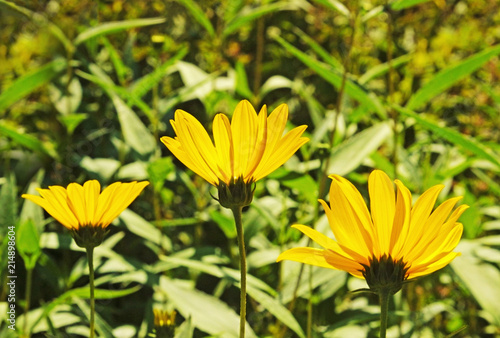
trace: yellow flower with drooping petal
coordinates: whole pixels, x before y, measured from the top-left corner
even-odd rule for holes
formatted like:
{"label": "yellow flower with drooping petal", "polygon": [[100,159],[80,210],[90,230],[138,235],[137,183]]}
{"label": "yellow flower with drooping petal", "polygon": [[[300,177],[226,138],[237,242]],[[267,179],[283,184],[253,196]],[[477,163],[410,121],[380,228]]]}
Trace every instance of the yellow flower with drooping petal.
{"label": "yellow flower with drooping petal", "polygon": [[448,199],[432,211],[443,185],[437,185],[424,192],[412,207],[412,195],[400,180],[395,180],[397,193],[388,175],[379,170],[375,170],[370,174],[368,183],[371,214],[359,191],[347,180],[337,175],[328,176],[332,179],[329,196],[330,206],[324,201],[320,200],[325,210],[331,229],[335,236],[334,240],[309,227],[302,225],[293,225],[323,248],[295,248],[285,251],[278,258],[278,262],[285,259],[322,267],[343,270],[359,278],[365,278],[371,289],[390,286],[393,293],[397,292],[405,280],[429,274],[449,264],[459,253],[453,251],[462,237],[463,225],[456,221],[469,206],[464,205],[452,210],[461,197]]}
{"label": "yellow flower with drooping petal", "polygon": [[241,178],[246,183],[257,181],[271,173],[287,161],[309,139],[301,136],[307,127],[303,125],[295,128],[283,135],[288,116],[288,108],[287,104],[281,104],[268,116],[265,104],[258,115],[253,107],[247,100],[243,100],[237,106],[233,114],[231,123],[225,114],[216,114],[213,123],[213,142],[199,121],[187,112],[178,109],[171,123],[177,137],[162,137],[161,140],[174,155],[189,168],[214,186],[219,186],[222,182],[228,185]]}

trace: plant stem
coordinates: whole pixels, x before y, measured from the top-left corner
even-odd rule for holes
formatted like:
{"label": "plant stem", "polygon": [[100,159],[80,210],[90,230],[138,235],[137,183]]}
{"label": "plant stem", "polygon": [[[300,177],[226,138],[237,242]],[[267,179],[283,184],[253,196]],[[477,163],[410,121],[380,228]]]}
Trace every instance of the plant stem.
{"label": "plant stem", "polygon": [[25,295],[26,299],[25,302],[24,317],[23,333],[24,337],[30,337],[30,333],[28,331],[28,314],[30,307],[31,296],[32,282],[32,276],[33,268],[27,268],[26,287]]}
{"label": "plant stem", "polygon": [[95,308],[94,285],[94,276],[93,257],[93,253],[94,247],[87,247],[86,249],[89,268],[89,275],[90,297],[90,332],[89,336],[90,338],[94,338],[95,334],[95,328],[94,330],[95,322]]}
{"label": "plant stem", "polygon": [[241,275],[240,282],[240,333],[239,338],[245,338],[246,311],[246,256],[245,249],[244,236],[242,222],[242,206],[237,206],[231,209],[233,213],[235,220],[239,250],[240,258],[240,271]]}
{"label": "plant stem", "polygon": [[389,305],[390,295],[389,289],[385,288],[386,289],[381,289],[379,292],[379,297],[381,310],[380,317],[380,338],[385,338],[386,336],[387,323],[388,315],[388,309]]}

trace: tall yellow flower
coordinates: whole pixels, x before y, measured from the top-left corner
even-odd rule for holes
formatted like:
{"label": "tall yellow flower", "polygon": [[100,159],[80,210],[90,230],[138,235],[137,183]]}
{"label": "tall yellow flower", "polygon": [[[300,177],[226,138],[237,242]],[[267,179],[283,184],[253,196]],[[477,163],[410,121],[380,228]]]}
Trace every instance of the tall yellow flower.
{"label": "tall yellow flower", "polygon": [[30,200],[43,208],[53,217],[64,226],[70,230],[78,245],[83,247],[94,244],[99,245],[109,224],[124,210],[128,207],[149,183],[148,181],[126,183],[116,182],[110,185],[101,192],[101,188],[100,184],[96,179],[85,182],[83,186],[77,183],[71,183],[65,188],[61,186],[51,186],[47,189],[37,189],[41,196],[22,194],[23,198]]}
{"label": "tall yellow flower", "polygon": [[234,215],[240,256],[240,337],[245,338],[246,296],[246,259],[244,238],[242,224],[242,208],[249,205],[253,198],[254,183],[274,171],[283,164],[304,144],[310,139],[302,136],[307,126],[303,125],[295,128],[283,135],[288,116],[288,108],[287,104],[281,104],[268,116],[265,104],[258,115],[253,107],[247,100],[243,100],[236,106],[231,122],[224,114],[216,114],[213,123],[213,142],[204,128],[193,116],[183,110],[177,110],[171,124],[177,137],[162,137],[161,140],[172,153],[189,168],[218,189],[218,201],[223,207],[231,209]]}
{"label": "tall yellow flower", "polygon": [[281,104],[268,116],[265,104],[258,115],[253,107],[247,100],[243,100],[237,106],[233,114],[231,123],[225,114],[216,114],[213,123],[213,142],[199,121],[187,112],[178,109],[171,123],[177,137],[162,137],[161,140],[174,155],[189,168],[219,189],[221,203],[225,198],[224,193],[229,193],[233,199],[243,199],[242,203],[249,202],[248,198],[251,194],[251,184],[273,172],[290,158],[309,139],[301,136],[307,127],[303,125],[295,128],[283,135],[288,116],[288,108],[287,104]]}
{"label": "tall yellow flower", "polygon": [[437,185],[429,189],[421,195],[413,206],[411,194],[401,181],[395,180],[397,192],[395,193],[393,184],[387,175],[379,170],[374,170],[369,177],[370,214],[360,193],[349,181],[337,175],[331,175],[330,206],[324,201],[320,200],[325,210],[331,229],[335,236],[334,240],[311,228],[303,225],[293,225],[325,249],[307,248],[295,248],[285,251],[278,257],[278,261],[286,259],[327,268],[343,270],[359,278],[365,278],[371,289],[376,292],[388,288],[392,294],[398,291],[405,280],[429,274],[449,264],[459,253],[453,252],[461,237],[463,226],[456,221],[469,206],[464,205],[452,210],[461,197],[450,198],[432,211],[438,195],[444,186]]}
{"label": "tall yellow flower", "polygon": [[101,244],[107,232],[106,229],[113,220],[128,207],[149,183],[148,181],[124,183],[117,182],[110,185],[101,192],[100,182],[94,180],[90,180],[81,185],[77,183],[71,183],[65,188],[61,186],[51,186],[47,189],[37,189],[41,196],[23,194],[22,197],[31,201],[42,207],[53,217],[69,230],[77,245],[86,249],[89,271],[90,309],[89,337],[95,337],[95,307],[93,253],[94,248]]}

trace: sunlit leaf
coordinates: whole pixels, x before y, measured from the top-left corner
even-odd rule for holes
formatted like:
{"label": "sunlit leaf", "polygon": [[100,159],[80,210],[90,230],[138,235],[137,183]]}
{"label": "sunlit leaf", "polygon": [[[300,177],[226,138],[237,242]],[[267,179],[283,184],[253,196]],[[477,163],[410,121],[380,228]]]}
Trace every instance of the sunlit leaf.
{"label": "sunlit leaf", "polygon": [[215,33],[214,29],[210,21],[195,1],[191,0],[176,0],[186,7],[191,14],[198,23],[205,28],[205,29],[209,34],[209,35],[213,37]]}
{"label": "sunlit leaf", "polygon": [[152,25],[161,24],[167,20],[164,18],[148,18],[146,19],[136,19],[120,21],[112,22],[107,22],[94,27],[89,28],[82,32],[75,38],[74,43],[76,46],[88,40],[99,36],[113,33],[132,28],[147,26]]}
{"label": "sunlit leaf", "polygon": [[472,137],[464,135],[456,131],[446,127],[442,127],[424,118],[420,115],[408,109],[398,106],[394,106],[395,109],[402,114],[408,117],[414,118],[418,124],[434,133],[438,136],[443,138],[456,145],[459,146],[481,158],[486,159],[500,168],[500,158],[498,154],[493,153],[493,151]]}
{"label": "sunlit leaf", "polygon": [[438,73],[418,90],[412,96],[406,105],[406,108],[414,110],[429,102],[434,97],[442,93],[460,80],[469,75],[481,67],[485,63],[493,57],[500,54],[500,45],[496,45],[471,56],[457,64],[444,69]]}
{"label": "sunlit leaf", "polygon": [[38,88],[52,80],[57,75],[66,67],[66,60],[59,58],[17,79],[7,88],[0,95],[0,112],[6,109]]}

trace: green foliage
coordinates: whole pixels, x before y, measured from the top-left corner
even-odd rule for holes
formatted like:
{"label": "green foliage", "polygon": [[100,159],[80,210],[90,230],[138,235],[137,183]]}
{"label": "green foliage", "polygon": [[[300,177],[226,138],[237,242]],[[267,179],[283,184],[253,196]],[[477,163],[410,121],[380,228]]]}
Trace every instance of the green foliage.
{"label": "green foliage", "polygon": [[[30,201],[21,201],[21,193],[38,194],[36,188],[97,179],[105,186],[120,180],[149,180],[151,184],[132,205],[117,218],[103,244],[95,249],[97,330],[101,336],[154,336],[153,308],[178,311],[175,337],[237,336],[239,295],[238,249],[233,218],[212,199],[217,190],[190,171],[169,153],[158,138],[175,135],[170,123],[177,108],[193,114],[209,131],[215,113],[231,114],[240,99],[249,99],[258,110],[265,103],[270,111],[280,103],[287,103],[290,111],[288,129],[306,123],[309,141],[283,167],[256,184],[255,199],[243,216],[248,259],[248,303],[247,332],[249,337],[305,337],[311,328],[313,337],[377,336],[379,303],[371,294],[353,292],[367,284],[340,271],[304,266],[294,262],[275,263],[277,256],[287,248],[310,245],[290,224],[306,224],[331,237],[331,230],[317,199],[328,199],[329,174],[346,175],[367,199],[366,183],[369,171],[377,168],[404,182],[416,197],[435,184],[446,185],[437,202],[453,196],[464,196],[462,203],[471,206],[460,219],[464,226],[464,239],[456,250],[463,252],[449,267],[410,283],[392,300],[388,335],[409,337],[434,336],[494,337],[500,334],[499,286],[500,282],[500,169],[499,2],[400,0],[386,2],[312,1],[115,1],[98,3],[90,0],[37,2],[0,0],[0,246],[2,290],[0,309],[6,309],[6,228],[16,226],[17,324],[15,333],[0,319],[0,337],[22,336],[24,320],[33,336],[88,335],[89,291],[86,257],[64,228]],[[34,269],[30,311],[24,314],[26,269]],[[312,307],[312,323],[307,321]]]}

